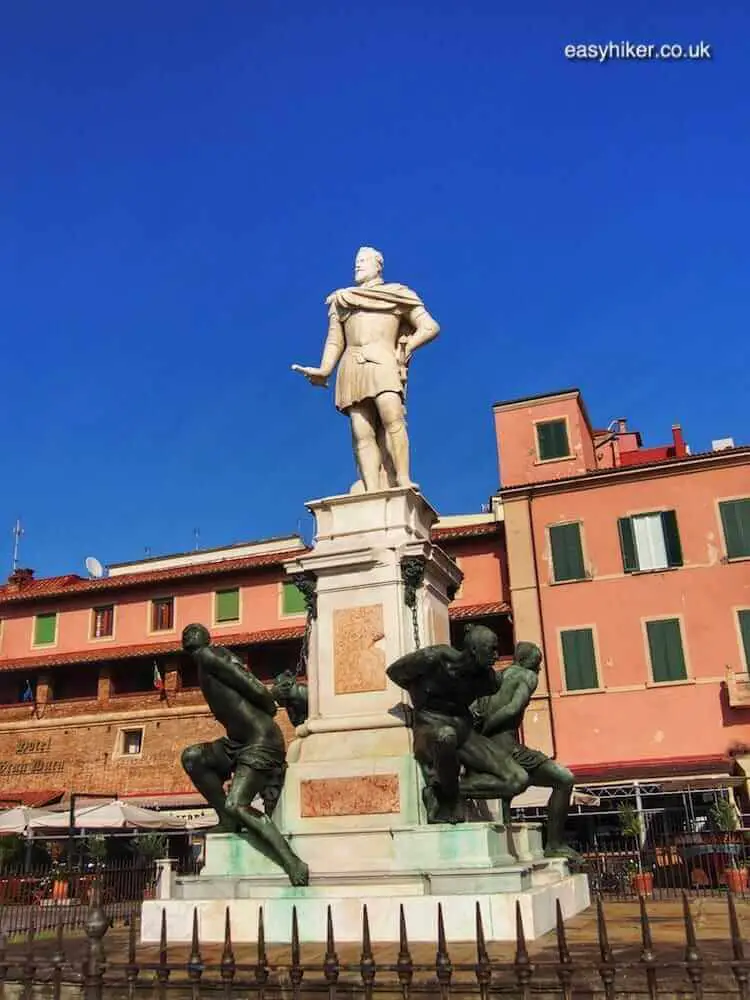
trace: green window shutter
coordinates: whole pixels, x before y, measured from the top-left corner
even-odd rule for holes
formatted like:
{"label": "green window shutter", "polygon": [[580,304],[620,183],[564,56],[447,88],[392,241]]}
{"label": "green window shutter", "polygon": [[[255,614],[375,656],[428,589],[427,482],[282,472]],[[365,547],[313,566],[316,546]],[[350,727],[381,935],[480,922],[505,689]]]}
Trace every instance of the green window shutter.
{"label": "green window shutter", "polygon": [[284,615],[300,614],[304,614],[306,611],[304,596],[297,586],[293,583],[284,581],[282,595],[282,611]]}
{"label": "green window shutter", "polygon": [[683,680],[687,678],[680,625],[677,619],[664,620],[648,622],[646,626],[653,678],[654,682],[662,682]]}
{"label": "green window shutter", "polygon": [[745,661],[745,665],[750,673],[750,610],[739,610],[738,617],[742,643],[744,652]]}
{"label": "green window shutter", "polygon": [[239,588],[229,590],[219,591],[215,594],[216,604],[216,621],[221,622],[238,621],[240,616],[239,613]]}
{"label": "green window shutter", "polygon": [[569,447],[565,420],[555,420],[537,424],[538,451],[540,460],[546,460],[565,457],[569,456]]}
{"label": "green window shutter", "polygon": [[38,615],[35,619],[34,630],[34,645],[40,645],[52,644],[56,641],[57,619],[57,614],[54,613]]}
{"label": "green window shutter", "polygon": [[585,579],[586,575],[585,571],[581,540],[580,525],[576,523],[550,526],[549,533],[552,558],[554,581],[560,582]]}
{"label": "green window shutter", "polygon": [[681,544],[677,523],[676,513],[674,510],[662,511],[661,516],[668,567],[678,567],[683,565],[683,560]]}
{"label": "green window shutter", "polygon": [[566,690],[570,691],[591,689],[599,687],[592,629],[563,630],[561,637]]}
{"label": "green window shutter", "polygon": [[639,567],[632,522],[631,518],[625,517],[618,519],[618,527],[623,564],[623,568],[625,573],[637,571]]}
{"label": "green window shutter", "polygon": [[723,502],[719,505],[726,546],[727,558],[750,557],[750,498]]}

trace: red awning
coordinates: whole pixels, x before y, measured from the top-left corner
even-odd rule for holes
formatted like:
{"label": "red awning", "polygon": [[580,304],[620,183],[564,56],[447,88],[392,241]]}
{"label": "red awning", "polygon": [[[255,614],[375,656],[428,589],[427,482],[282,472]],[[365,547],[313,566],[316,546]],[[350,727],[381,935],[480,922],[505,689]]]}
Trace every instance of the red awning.
{"label": "red awning", "polygon": [[36,808],[52,804],[60,800],[64,794],[64,790],[20,791],[0,791],[0,809],[6,809],[21,805]]}

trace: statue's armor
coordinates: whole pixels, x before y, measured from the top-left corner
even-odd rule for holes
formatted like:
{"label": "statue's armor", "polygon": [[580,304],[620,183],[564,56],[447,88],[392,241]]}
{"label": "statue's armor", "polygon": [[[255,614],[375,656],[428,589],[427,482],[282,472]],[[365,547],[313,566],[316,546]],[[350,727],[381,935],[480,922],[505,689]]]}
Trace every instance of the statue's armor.
{"label": "statue's armor", "polygon": [[338,367],[336,386],[336,407],[344,412],[354,404],[389,391],[403,394],[403,388],[396,349],[401,319],[396,313],[388,314],[358,310],[344,319],[342,325],[346,346]]}

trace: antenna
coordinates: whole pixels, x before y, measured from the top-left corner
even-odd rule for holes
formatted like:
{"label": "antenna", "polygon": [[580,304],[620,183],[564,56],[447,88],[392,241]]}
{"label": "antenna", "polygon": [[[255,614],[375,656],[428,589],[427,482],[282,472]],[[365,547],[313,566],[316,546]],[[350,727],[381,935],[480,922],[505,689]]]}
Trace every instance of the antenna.
{"label": "antenna", "polygon": [[90,556],[85,559],[85,565],[90,577],[97,579],[102,578],[105,574],[105,570],[101,563],[96,557]]}
{"label": "antenna", "polygon": [[14,539],[12,562],[12,571],[15,572],[19,564],[19,558],[20,542],[21,536],[25,533],[19,517],[17,520],[12,531]]}
{"label": "antenna", "polygon": [[198,551],[199,548],[200,530],[199,528],[193,528],[194,542],[194,551]]}

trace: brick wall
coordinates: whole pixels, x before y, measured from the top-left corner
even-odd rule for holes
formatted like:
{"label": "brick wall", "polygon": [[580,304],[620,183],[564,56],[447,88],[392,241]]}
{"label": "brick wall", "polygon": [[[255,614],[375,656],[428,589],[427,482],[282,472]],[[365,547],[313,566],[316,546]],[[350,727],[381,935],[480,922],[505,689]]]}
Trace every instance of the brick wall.
{"label": "brick wall", "polygon": [[[0,797],[15,792],[54,790],[125,795],[193,791],[192,787],[180,764],[181,751],[189,744],[217,738],[224,732],[211,716],[198,690],[170,691],[166,700],[156,692],[143,695],[126,695],[110,698],[105,705],[89,700],[37,706],[26,705],[2,709],[0,720]],[[122,756],[122,730],[143,727],[142,753],[136,756]],[[284,712],[280,710],[277,717],[288,741],[293,732]]]}

